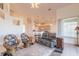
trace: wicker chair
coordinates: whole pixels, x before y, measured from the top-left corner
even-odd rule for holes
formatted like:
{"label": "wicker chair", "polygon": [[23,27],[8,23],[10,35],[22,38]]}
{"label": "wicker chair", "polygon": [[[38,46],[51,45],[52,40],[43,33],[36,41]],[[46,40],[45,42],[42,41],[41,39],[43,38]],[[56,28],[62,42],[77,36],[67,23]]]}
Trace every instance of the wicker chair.
{"label": "wicker chair", "polygon": [[23,46],[25,49],[29,43],[29,38],[27,34],[23,33],[21,35],[21,40],[24,45]]}
{"label": "wicker chair", "polygon": [[18,43],[19,45],[19,40],[17,38],[14,34],[8,34],[10,35],[6,35],[4,38],[4,41],[3,46],[7,49],[5,50],[9,53],[14,53],[16,50]]}

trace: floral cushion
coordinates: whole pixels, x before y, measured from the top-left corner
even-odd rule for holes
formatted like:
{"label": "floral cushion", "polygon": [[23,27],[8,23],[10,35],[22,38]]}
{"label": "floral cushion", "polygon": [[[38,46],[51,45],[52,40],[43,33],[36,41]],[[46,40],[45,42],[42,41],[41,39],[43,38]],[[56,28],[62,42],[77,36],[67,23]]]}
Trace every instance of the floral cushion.
{"label": "floral cushion", "polygon": [[21,37],[22,42],[27,42],[29,39],[28,34],[27,36],[24,32],[23,34],[22,32]]}
{"label": "floral cushion", "polygon": [[16,43],[17,37],[13,34],[8,34],[10,35],[6,35],[4,39],[6,39],[4,41],[7,45],[11,46],[16,44],[17,42]]}

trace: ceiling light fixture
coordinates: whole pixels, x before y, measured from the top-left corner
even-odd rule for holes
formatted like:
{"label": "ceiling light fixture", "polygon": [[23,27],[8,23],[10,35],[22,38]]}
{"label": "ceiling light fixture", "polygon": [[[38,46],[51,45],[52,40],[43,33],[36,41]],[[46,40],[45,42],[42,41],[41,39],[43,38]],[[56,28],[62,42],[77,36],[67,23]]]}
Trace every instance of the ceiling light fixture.
{"label": "ceiling light fixture", "polygon": [[32,3],[31,6],[31,8],[39,8],[39,3]]}

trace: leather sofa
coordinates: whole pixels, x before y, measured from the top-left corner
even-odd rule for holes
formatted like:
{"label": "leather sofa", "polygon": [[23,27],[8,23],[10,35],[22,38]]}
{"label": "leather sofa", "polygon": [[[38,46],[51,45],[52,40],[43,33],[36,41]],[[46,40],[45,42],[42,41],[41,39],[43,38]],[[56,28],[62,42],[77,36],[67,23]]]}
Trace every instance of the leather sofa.
{"label": "leather sofa", "polygon": [[44,45],[52,48],[56,46],[56,33],[51,33],[47,31],[45,31],[41,34],[43,35],[39,37],[38,42],[39,44],[43,44]]}

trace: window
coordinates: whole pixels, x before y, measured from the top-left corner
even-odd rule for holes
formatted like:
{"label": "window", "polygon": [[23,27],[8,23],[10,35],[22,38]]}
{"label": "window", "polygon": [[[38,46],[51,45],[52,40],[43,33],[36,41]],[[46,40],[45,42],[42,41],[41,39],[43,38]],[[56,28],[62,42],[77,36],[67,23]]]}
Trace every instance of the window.
{"label": "window", "polygon": [[65,37],[69,37],[76,38],[76,30],[75,29],[78,24],[79,20],[75,18],[67,18],[69,19],[65,19],[61,21],[61,35]]}
{"label": "window", "polygon": [[63,29],[62,34],[63,36],[72,37],[76,37],[76,33],[75,29],[77,25],[77,22],[64,22],[63,24],[62,31]]}

